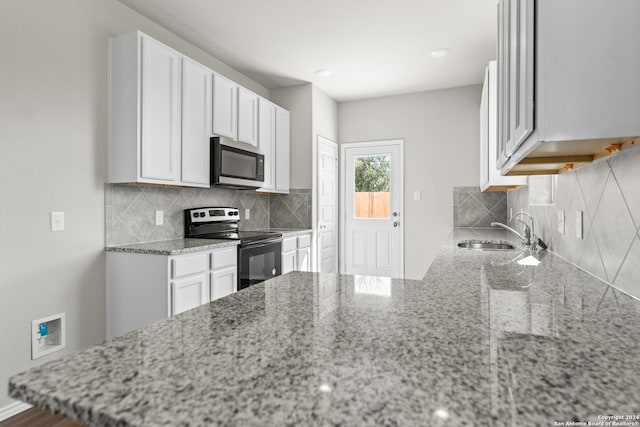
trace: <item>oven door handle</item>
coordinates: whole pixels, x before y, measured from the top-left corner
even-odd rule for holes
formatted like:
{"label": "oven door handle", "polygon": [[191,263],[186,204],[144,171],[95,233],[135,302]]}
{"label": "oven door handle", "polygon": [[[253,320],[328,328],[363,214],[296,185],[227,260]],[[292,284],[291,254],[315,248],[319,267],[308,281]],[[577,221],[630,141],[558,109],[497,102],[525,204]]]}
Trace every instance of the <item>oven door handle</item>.
{"label": "oven door handle", "polygon": [[282,238],[276,238],[272,239],[266,240],[261,240],[244,244],[241,244],[240,248],[257,248],[267,246],[276,243],[280,243],[282,242]]}

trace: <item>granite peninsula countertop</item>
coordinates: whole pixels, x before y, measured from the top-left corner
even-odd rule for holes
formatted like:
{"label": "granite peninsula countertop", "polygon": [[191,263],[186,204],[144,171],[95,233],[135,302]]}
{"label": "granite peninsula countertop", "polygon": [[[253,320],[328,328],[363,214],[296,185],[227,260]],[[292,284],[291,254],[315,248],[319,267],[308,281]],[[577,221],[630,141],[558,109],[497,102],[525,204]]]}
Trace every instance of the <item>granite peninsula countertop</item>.
{"label": "granite peninsula countertop", "polygon": [[281,276],[218,300],[12,377],[9,386],[10,396],[94,426],[320,426],[331,425],[358,426],[552,426],[556,422],[597,420],[598,415],[640,415],[640,334],[638,301],[608,286],[549,252],[538,267],[526,267],[510,262],[519,251],[476,251],[456,248],[455,242],[470,238],[509,240],[503,231],[454,230],[422,281],[296,272]]}
{"label": "granite peninsula countertop", "polygon": [[108,246],[104,249],[108,252],[120,252],[144,254],[165,255],[170,256],[202,251],[210,250],[238,245],[240,241],[217,239],[205,239],[184,238],[127,245],[113,246]]}

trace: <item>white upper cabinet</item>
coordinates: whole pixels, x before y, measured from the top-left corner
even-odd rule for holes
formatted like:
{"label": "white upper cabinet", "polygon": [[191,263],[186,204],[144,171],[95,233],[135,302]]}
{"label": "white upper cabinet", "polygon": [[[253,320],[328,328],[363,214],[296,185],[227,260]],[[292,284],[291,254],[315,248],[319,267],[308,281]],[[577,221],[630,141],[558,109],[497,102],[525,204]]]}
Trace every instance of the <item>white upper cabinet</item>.
{"label": "white upper cabinet", "polygon": [[258,102],[258,95],[242,87],[238,87],[238,122],[237,126],[238,132],[238,140],[256,146],[258,145],[258,135],[259,131],[258,124],[259,111]]}
{"label": "white upper cabinet", "polygon": [[501,176],[497,167],[498,159],[498,111],[497,61],[492,61],[486,69],[481,101],[480,116],[480,185],[481,191],[505,191],[522,185],[526,185],[526,177],[522,176]]}
{"label": "white upper cabinet", "polygon": [[640,67],[640,50],[637,45],[640,35],[637,19],[640,14],[640,3],[636,0],[617,0],[614,5],[610,0],[500,0],[498,13],[499,125],[500,164],[502,173],[525,175],[529,174],[554,173],[584,165],[612,151],[633,144],[633,140],[640,136],[640,81],[637,71]]}
{"label": "white upper cabinet", "polygon": [[215,135],[222,136],[236,140],[237,138],[237,130],[238,112],[237,108],[238,98],[238,85],[234,82],[218,74],[213,73],[213,132]]}
{"label": "white upper cabinet", "polygon": [[289,111],[276,106],[275,137],[275,146],[276,150],[275,157],[275,190],[278,192],[288,193],[290,184],[290,115]]}
{"label": "white upper cabinet", "polygon": [[258,147],[265,157],[264,170],[264,185],[261,190],[267,191],[271,191],[275,190],[275,173],[274,175],[276,149],[275,144],[275,135],[276,105],[265,99],[260,97],[259,102],[259,116]]}
{"label": "white upper cabinet", "polygon": [[141,146],[142,166],[141,177],[152,180],[174,182],[178,180],[178,162],[180,147],[180,102],[179,71],[180,57],[177,52],[150,38],[142,38],[141,43],[142,56],[141,95]]}
{"label": "white upper cabinet", "polygon": [[210,70],[140,32],[136,32],[109,39],[109,183],[146,183],[209,187],[208,170],[209,166],[208,151],[211,128]]}
{"label": "white upper cabinet", "polygon": [[263,98],[259,98],[259,133],[258,146],[261,152],[265,157],[265,171],[264,186],[259,191],[279,193],[289,193],[289,180],[290,124],[289,113],[290,112]]}
{"label": "white upper cabinet", "polygon": [[210,139],[212,132],[212,74],[209,69],[187,58],[183,58],[182,66],[182,155],[181,182],[196,186],[209,187],[210,177]]}

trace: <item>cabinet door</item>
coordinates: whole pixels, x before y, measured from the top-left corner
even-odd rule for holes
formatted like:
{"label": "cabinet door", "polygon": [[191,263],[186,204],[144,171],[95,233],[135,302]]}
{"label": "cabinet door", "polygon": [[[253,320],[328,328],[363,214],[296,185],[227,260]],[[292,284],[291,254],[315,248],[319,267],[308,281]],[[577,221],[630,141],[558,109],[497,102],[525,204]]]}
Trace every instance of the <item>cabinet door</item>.
{"label": "cabinet door", "polygon": [[141,177],[146,179],[173,182],[178,180],[179,155],[180,145],[180,115],[179,54],[166,46],[150,38],[142,37],[141,98]]}
{"label": "cabinet door", "polygon": [[509,39],[508,41],[509,27],[508,12],[509,0],[500,0],[498,6],[498,139],[497,162],[499,167],[503,166],[506,162],[508,158],[507,153],[507,145],[509,141],[510,126],[509,103],[510,99],[509,92],[509,71],[510,67],[509,60]]}
{"label": "cabinet door", "polygon": [[203,273],[180,280],[175,281],[171,283],[172,297],[172,304],[171,315],[175,315],[196,307],[209,301],[209,290],[208,275]]}
{"label": "cabinet door", "polygon": [[211,112],[212,96],[211,81],[212,75],[209,69],[187,58],[183,58],[182,65],[182,119],[181,182],[193,186],[209,187],[210,175],[210,139],[212,132],[212,116]]}
{"label": "cabinet door", "polygon": [[310,247],[305,247],[307,248],[297,249],[296,254],[297,270],[300,271],[306,272],[310,271]]}
{"label": "cabinet door", "polygon": [[282,254],[282,274],[286,274],[297,269],[296,249],[292,251],[284,252]]}
{"label": "cabinet door", "polygon": [[254,93],[244,88],[240,87],[238,91],[238,140],[247,143],[257,146],[258,142],[258,96]]}
{"label": "cabinet door", "polygon": [[237,266],[222,269],[211,273],[211,301],[215,300],[236,292],[237,290]]}
{"label": "cabinet door", "polygon": [[275,190],[274,184],[275,158],[276,151],[275,144],[275,133],[276,105],[262,98],[259,101],[259,119],[258,146],[265,158],[264,173],[264,185],[261,189],[268,190]]}
{"label": "cabinet door", "polygon": [[289,193],[289,172],[290,163],[289,159],[290,131],[290,120],[289,111],[276,107],[276,145],[275,180],[275,189],[280,192]]}
{"label": "cabinet door", "polygon": [[510,45],[509,54],[509,123],[510,129],[506,149],[506,155],[510,156],[523,143],[533,130],[533,107],[534,103],[533,82],[534,66],[533,62],[534,42],[534,13],[533,0],[509,0],[508,14],[506,18],[509,22],[509,33],[507,37]]}
{"label": "cabinet door", "polygon": [[488,142],[488,134],[489,112],[488,108],[489,96],[489,67],[485,67],[485,74],[481,97],[480,112],[480,187],[482,191],[488,185],[489,179],[489,162],[488,155],[489,151]]}
{"label": "cabinet door", "polygon": [[218,74],[213,74],[213,134],[234,139],[237,139],[237,92],[238,86],[232,81]]}

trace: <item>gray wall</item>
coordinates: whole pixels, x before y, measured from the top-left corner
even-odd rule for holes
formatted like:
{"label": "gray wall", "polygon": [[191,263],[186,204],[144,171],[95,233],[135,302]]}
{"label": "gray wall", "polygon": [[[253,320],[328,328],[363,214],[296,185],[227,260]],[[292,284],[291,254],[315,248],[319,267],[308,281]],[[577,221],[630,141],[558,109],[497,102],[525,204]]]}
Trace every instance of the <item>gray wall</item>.
{"label": "gray wall", "polygon": [[[453,186],[476,186],[479,180],[479,110],[481,86],[471,86],[459,88],[339,103],[338,109],[339,129],[339,142],[344,143],[393,139],[404,139],[405,143],[405,209],[404,215],[405,247],[405,277],[421,279],[447,236],[452,225],[451,211]],[[413,201],[413,193],[416,189],[421,192],[421,201]]]}
{"label": "gray wall", "polygon": [[[559,175],[557,184],[556,201],[554,205],[530,205],[528,187],[510,191],[508,195],[508,203],[515,213],[523,209],[533,214],[535,218],[536,231],[553,251],[605,281],[628,293],[640,298],[640,195],[640,147],[633,147],[614,156],[597,161],[590,165]],[[583,210],[583,240],[576,237],[576,210]],[[565,212],[565,235],[557,232],[557,214],[560,210]]]}
{"label": "gray wall", "polygon": [[[9,375],[99,342],[105,338],[105,195],[107,128],[107,38],[139,29],[265,96],[269,94],[268,90],[231,69],[199,49],[182,40],[115,0],[29,0],[3,0],[0,4],[0,50],[3,56],[0,71],[0,181],[2,200],[0,207],[0,256],[2,268],[0,287],[0,408],[12,402],[5,395]],[[30,321],[59,312],[67,312],[67,349],[32,362],[30,358]],[[50,211],[64,211],[66,215],[66,232],[49,232],[49,215]]]}

